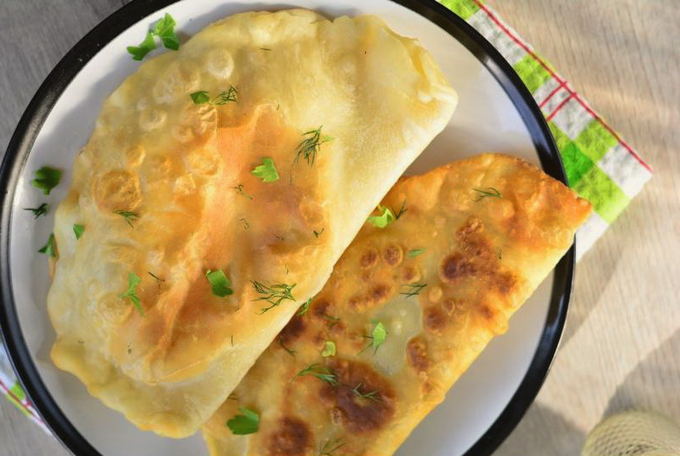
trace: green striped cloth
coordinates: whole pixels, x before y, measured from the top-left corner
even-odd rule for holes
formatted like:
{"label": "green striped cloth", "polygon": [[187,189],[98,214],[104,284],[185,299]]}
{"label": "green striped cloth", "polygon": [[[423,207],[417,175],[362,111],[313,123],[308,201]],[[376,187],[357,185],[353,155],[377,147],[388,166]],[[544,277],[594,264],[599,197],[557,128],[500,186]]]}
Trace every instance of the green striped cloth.
{"label": "green striped cloth", "polygon": [[592,203],[594,212],[577,234],[577,258],[581,257],[607,229],[651,177],[651,169],[624,140],[610,127],[601,118],[569,84],[512,29],[504,23],[492,9],[478,0],[440,0],[440,2],[464,19],[493,44],[513,67],[532,94],[546,119],[559,148],[570,186],[581,196]]}
{"label": "green striped cloth", "polygon": [[[505,24],[492,9],[477,0],[440,0],[441,3],[463,18],[491,42],[514,68],[529,89],[546,118],[557,143],[567,174],[570,186],[582,196],[593,204],[595,211],[578,233],[577,258],[587,251],[624,209],[651,176],[651,169],[594,111],[545,60],[538,56],[529,45],[520,38],[517,33]],[[11,368],[9,361],[0,341],[0,391],[25,414],[47,431],[46,427],[27,398]]]}

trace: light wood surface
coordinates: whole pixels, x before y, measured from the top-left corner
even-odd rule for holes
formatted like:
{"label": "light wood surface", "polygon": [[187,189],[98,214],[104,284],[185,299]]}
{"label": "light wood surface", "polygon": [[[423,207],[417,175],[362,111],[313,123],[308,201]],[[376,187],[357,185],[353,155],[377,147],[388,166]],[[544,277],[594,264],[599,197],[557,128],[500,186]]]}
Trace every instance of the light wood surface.
{"label": "light wood surface", "polygon": [[[550,374],[535,404],[497,454],[506,456],[578,454],[586,432],[605,415],[630,408],[654,409],[680,420],[680,46],[680,7],[675,0],[488,0],[490,5],[549,61],[655,168],[655,177],[578,266],[567,330]],[[127,0],[0,0],[0,151],[4,149],[23,109],[45,76],[67,50],[92,27]],[[0,400],[0,456],[60,456],[69,454],[5,401]]]}

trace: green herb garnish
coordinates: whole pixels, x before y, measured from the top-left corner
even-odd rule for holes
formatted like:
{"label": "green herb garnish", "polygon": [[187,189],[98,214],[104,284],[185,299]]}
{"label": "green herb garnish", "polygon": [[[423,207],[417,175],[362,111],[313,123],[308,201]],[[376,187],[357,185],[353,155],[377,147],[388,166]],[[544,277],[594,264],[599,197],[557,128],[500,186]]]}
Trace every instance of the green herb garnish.
{"label": "green herb garnish", "polygon": [[277,339],[278,344],[290,355],[294,357],[295,357],[296,351],[291,349],[287,347],[281,339],[279,336]]}
{"label": "green herb garnish", "polygon": [[395,220],[398,220],[404,213],[408,211],[408,210],[405,205],[406,204],[406,200],[404,200],[399,210],[396,214],[395,216]]}
{"label": "green herb garnish", "polygon": [[423,283],[421,284],[406,284],[401,286],[406,290],[399,293],[402,295],[405,295],[406,297],[410,297],[414,296],[419,295],[422,290],[428,285]]}
{"label": "green herb garnish", "polygon": [[238,102],[238,90],[234,86],[230,86],[228,90],[222,92],[215,97],[211,102],[211,104],[216,105],[222,105],[226,104],[230,102]]}
{"label": "green herb garnish", "polygon": [[36,219],[43,215],[45,215],[48,211],[49,207],[47,203],[42,203],[41,205],[36,208],[24,208],[24,210],[30,211],[33,213],[34,219]]}
{"label": "green herb garnish", "polygon": [[339,323],[340,319],[341,318],[333,316],[327,315],[323,315],[323,317],[322,318],[326,320],[329,324],[328,323],[329,328],[332,328]]}
{"label": "green herb garnish", "polygon": [[275,166],[273,159],[266,157],[262,159],[262,164],[255,167],[250,173],[259,178],[264,182],[273,182],[279,180],[279,175]]}
{"label": "green herb garnish", "polygon": [[131,54],[133,59],[140,61],[150,52],[156,48],[155,36],[159,37],[165,48],[175,50],[179,49],[179,39],[174,30],[176,23],[172,16],[166,13],[163,18],[156,22],[152,30],[148,31],[143,41],[140,45],[127,47],[127,51]]}
{"label": "green herb garnish", "polygon": [[47,242],[43,247],[38,250],[39,253],[43,253],[49,256],[50,257],[56,257],[57,255],[57,248],[56,241],[54,235],[55,234],[50,234],[50,235]]}
{"label": "green herb garnish", "polygon": [[394,213],[389,208],[385,206],[379,205],[378,210],[383,212],[380,215],[368,217],[367,221],[375,226],[379,228],[384,228],[396,220]]}
{"label": "green herb garnish", "polygon": [[73,231],[77,240],[79,240],[85,230],[85,226],[80,224],[74,224],[73,227]]}
{"label": "green herb garnish", "polygon": [[500,192],[496,189],[492,187],[489,187],[485,189],[480,189],[474,188],[473,190],[479,194],[475,201],[479,201],[485,198],[489,197],[502,198],[502,196]]}
{"label": "green herb garnish", "polygon": [[129,299],[134,305],[137,309],[141,315],[144,315],[144,310],[141,304],[141,301],[137,294],[137,287],[141,282],[141,278],[136,274],[132,272],[128,274],[128,286],[127,290],[123,293],[119,295],[120,298],[125,299]]}
{"label": "green herb garnish", "polygon": [[323,366],[319,364],[315,363],[302,370],[296,374],[296,378],[297,377],[308,375],[313,376],[331,385],[336,386],[338,383],[336,376],[330,368]]}
{"label": "green herb garnish", "polygon": [[170,14],[166,13],[163,18],[156,23],[152,31],[154,35],[160,38],[165,48],[173,50],[178,50],[180,45],[178,36],[176,34],[174,28],[176,24],[175,20]]}
{"label": "green herb garnish", "polygon": [[260,417],[258,413],[245,407],[240,407],[239,410],[240,414],[235,415],[232,419],[228,420],[226,424],[234,435],[243,435],[255,433],[259,430]]}
{"label": "green herb garnish", "polygon": [[206,277],[211,285],[213,294],[219,297],[224,297],[233,294],[233,290],[231,288],[231,283],[222,270],[208,270],[206,273]]}
{"label": "green herb garnish", "polygon": [[316,238],[317,238],[325,231],[325,227],[319,231],[313,230],[313,233]]}
{"label": "green herb garnish", "polygon": [[132,55],[133,60],[141,61],[147,54],[156,48],[156,44],[155,42],[153,33],[150,31],[148,31],[144,40],[137,46],[128,46],[127,49],[128,53]]}
{"label": "green herb garnish", "polygon": [[166,280],[161,278],[149,271],[146,272],[153,278],[153,279],[157,281],[159,288],[161,282],[166,282],[164,281]]}
{"label": "green herb garnish", "polygon": [[204,90],[191,93],[190,96],[194,104],[204,104],[208,103],[215,106],[218,106],[226,104],[230,102],[238,102],[238,90],[234,86],[230,86],[228,90],[222,92],[212,99],[210,97],[208,92]]}
{"label": "green herb garnish", "polygon": [[301,158],[304,158],[310,166],[314,164],[317,154],[320,150],[321,144],[332,140],[331,136],[323,135],[321,131],[322,127],[321,125],[318,129],[305,132],[302,134],[304,138],[298,145],[296,149],[296,154],[295,163]]}
{"label": "green herb garnish", "polygon": [[375,354],[378,349],[385,341],[388,333],[382,322],[374,322],[374,327],[371,333],[371,336],[367,337],[372,340],[369,346],[373,348]]}
{"label": "green herb garnish", "polygon": [[136,212],[120,210],[115,210],[114,213],[123,217],[127,223],[130,227],[134,227],[133,222],[137,220],[139,216]]}
{"label": "green herb garnish", "polygon": [[233,187],[238,193],[252,200],[253,198],[254,197],[246,192],[245,192],[243,183],[238,185],[234,187]]}
{"label": "green herb garnish", "polygon": [[190,94],[190,96],[194,104],[202,104],[210,102],[210,98],[207,91],[198,91]]}
{"label": "green herb garnish", "polygon": [[423,248],[419,249],[414,249],[410,250],[407,252],[407,256],[412,257],[416,257],[420,255],[425,252],[425,249]]}
{"label": "green herb garnish", "polygon": [[41,190],[46,195],[50,194],[51,190],[59,184],[63,171],[46,166],[39,169],[35,173],[35,178],[30,182],[33,186]]}
{"label": "green herb garnish", "polygon": [[311,298],[301,305],[297,313],[295,314],[298,316],[302,316],[306,314],[309,310],[311,303],[312,299]]}
{"label": "green herb garnish", "polygon": [[358,383],[352,390],[352,392],[354,395],[363,399],[366,399],[374,401],[378,401],[379,399],[378,392],[377,390],[366,393],[362,393],[361,391],[362,383]]}
{"label": "green herb garnish", "polygon": [[338,438],[333,440],[327,440],[319,450],[318,456],[333,456],[334,452],[346,444],[342,439]]}
{"label": "green herb garnish", "polygon": [[266,301],[270,303],[269,306],[261,309],[260,314],[264,313],[273,308],[281,304],[285,300],[296,300],[292,294],[292,290],[297,284],[289,285],[284,283],[269,285],[269,286],[257,281],[250,281],[258,294],[264,295],[254,300],[257,301]]}
{"label": "green herb garnish", "polygon": [[321,352],[321,356],[324,357],[331,357],[336,355],[336,346],[335,342],[326,340],[324,343],[324,347],[322,351]]}

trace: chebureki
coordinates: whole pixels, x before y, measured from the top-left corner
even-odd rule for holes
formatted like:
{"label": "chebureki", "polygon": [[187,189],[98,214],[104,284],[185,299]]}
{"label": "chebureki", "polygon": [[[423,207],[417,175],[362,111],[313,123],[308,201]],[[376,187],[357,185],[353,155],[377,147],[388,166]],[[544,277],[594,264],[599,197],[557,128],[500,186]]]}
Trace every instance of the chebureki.
{"label": "chebureki", "polygon": [[[50,354],[56,365],[78,377],[93,395],[123,414],[138,427],[172,437],[183,437],[196,431],[216,410],[301,304],[321,289],[334,264],[376,204],[423,149],[450,120],[457,97],[428,53],[414,40],[395,35],[379,18],[367,16],[329,20],[307,9],[237,14],[207,27],[174,52],[168,52],[141,65],[105,102],[90,141],[75,160],[71,190],[56,212],[55,233],[59,254],[48,300],[49,315],[58,336]],[[86,227],[78,241],[71,232],[74,223]]]}
{"label": "chebureki", "polygon": [[[574,232],[590,213],[590,205],[563,185],[526,162],[503,155],[483,155],[435,169],[423,175],[404,179],[394,186],[381,204],[396,216],[369,220],[342,256],[322,291],[290,321],[203,430],[212,456],[300,456],[328,454],[335,456],[390,456],[426,414],[432,410],[493,337],[506,331],[509,317],[520,307],[571,245]],[[251,412],[259,414],[259,431],[239,436],[234,418]]]}

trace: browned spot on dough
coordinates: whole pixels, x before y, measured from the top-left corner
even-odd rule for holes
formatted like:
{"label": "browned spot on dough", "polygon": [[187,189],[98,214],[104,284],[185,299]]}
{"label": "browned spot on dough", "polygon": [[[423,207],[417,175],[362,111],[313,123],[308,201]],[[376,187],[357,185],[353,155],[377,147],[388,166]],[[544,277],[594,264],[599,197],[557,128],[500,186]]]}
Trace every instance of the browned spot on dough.
{"label": "browned spot on dough", "polygon": [[383,251],[383,258],[386,263],[392,266],[397,266],[402,262],[403,258],[403,250],[397,245],[392,244],[386,247]]}
{"label": "browned spot on dough", "polygon": [[325,317],[330,306],[330,302],[326,300],[319,299],[312,304],[311,312],[313,316],[321,318]]}
{"label": "browned spot on dough", "polygon": [[509,294],[515,286],[517,281],[514,275],[508,272],[497,274],[496,279],[496,284],[499,291],[503,294]]}
{"label": "browned spot on dough", "polygon": [[374,266],[377,262],[378,258],[378,254],[375,249],[371,248],[362,255],[360,259],[360,266],[363,268],[369,268]]}
{"label": "browned spot on dough", "polygon": [[455,253],[448,256],[442,263],[440,270],[440,276],[443,281],[448,282],[453,282],[457,279],[473,275],[477,272],[476,267],[460,253]]}
{"label": "browned spot on dough", "polygon": [[304,331],[305,327],[305,323],[303,317],[297,315],[293,317],[283,329],[278,336],[281,343],[288,344],[296,340]]}
{"label": "browned spot on dough", "polygon": [[482,304],[479,308],[480,314],[487,320],[491,322],[493,322],[495,318],[496,314],[496,312],[487,304]]}
{"label": "browned spot on dough", "polygon": [[419,372],[427,370],[429,364],[429,360],[427,354],[427,346],[425,340],[419,337],[409,340],[407,347],[407,351],[409,363]]}
{"label": "browned spot on dough", "polygon": [[416,281],[420,278],[420,274],[417,268],[416,268],[412,266],[408,266],[403,269],[402,276],[403,280],[407,283],[412,283]]}
{"label": "browned spot on dough", "polygon": [[278,428],[269,438],[269,445],[268,452],[270,456],[305,456],[312,447],[312,435],[306,423],[299,419],[294,417],[285,417],[278,422]]}
{"label": "browned spot on dough", "polygon": [[[331,416],[339,421],[349,432],[360,433],[375,431],[385,426],[394,414],[394,393],[387,379],[375,371],[370,365],[363,363],[336,359],[329,365],[337,377],[338,385],[323,384],[321,392],[321,398],[331,409]],[[376,392],[373,400],[359,396],[352,390],[358,386],[361,393]]]}
{"label": "browned spot on dough", "polygon": [[444,283],[460,285],[473,278],[481,283],[479,285],[496,291],[504,295],[510,294],[517,284],[517,279],[511,272],[505,271],[491,242],[484,232],[484,227],[481,221],[475,217],[470,217],[466,223],[455,234],[458,247],[457,250],[445,257],[441,264],[439,274]]}
{"label": "browned spot on dough", "polygon": [[441,333],[442,329],[446,326],[447,322],[447,317],[445,313],[437,306],[433,306],[425,310],[423,318],[425,327],[429,330],[436,333]]}
{"label": "browned spot on dough", "polygon": [[388,285],[380,284],[374,286],[370,293],[370,297],[374,304],[378,304],[384,302],[389,296],[391,289]]}
{"label": "browned spot on dough", "polygon": [[112,170],[101,176],[94,181],[93,195],[97,205],[100,209],[108,211],[122,210],[129,211],[136,209],[141,204],[141,195],[139,181],[136,176],[124,170]]}

